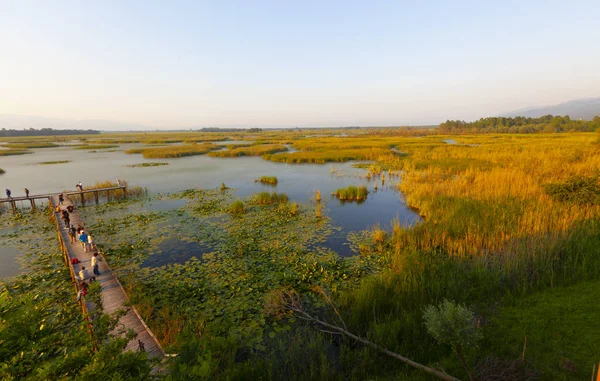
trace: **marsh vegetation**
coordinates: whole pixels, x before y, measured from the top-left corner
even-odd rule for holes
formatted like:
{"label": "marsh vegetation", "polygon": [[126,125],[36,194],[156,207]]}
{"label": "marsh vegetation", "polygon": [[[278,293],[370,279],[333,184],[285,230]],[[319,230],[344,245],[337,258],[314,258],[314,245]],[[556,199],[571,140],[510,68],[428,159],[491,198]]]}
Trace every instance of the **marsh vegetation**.
{"label": "marsh vegetation", "polygon": [[[281,177],[296,166],[268,163],[286,168],[279,174],[279,192],[255,192],[261,185],[242,195],[224,185],[251,183],[260,173],[238,180],[233,176],[197,187],[156,196],[153,202],[166,207],[147,208],[145,199],[112,200],[110,204],[81,208],[82,217],[96,234],[97,244],[127,289],[129,296],[168,352],[179,354],[169,363],[171,378],[321,380],[376,379],[427,380],[428,376],[387,358],[375,349],[348,338],[316,329],[278,302],[282,294],[294,292],[306,312],[419,363],[439,367],[455,377],[489,379],[501,367],[513,373],[547,379],[589,379],[599,338],[594,322],[585,312],[600,281],[600,234],[599,182],[600,150],[597,133],[435,135],[430,131],[346,130],[344,136],[325,130],[318,132],[260,132],[260,138],[246,133],[215,133],[213,141],[233,139],[254,145],[227,148],[232,150],[288,144],[298,152],[267,153],[255,158],[221,159],[219,155],[198,158],[214,163],[280,161],[287,163],[333,163],[322,170],[327,178],[346,181],[337,191],[347,200],[369,195],[363,205],[330,203],[314,190],[324,188],[322,184],[303,189],[307,201],[299,203],[292,188],[282,189],[294,179],[309,177]],[[339,230],[330,216],[337,210],[369,209],[385,187],[400,190],[406,202],[424,218],[414,226],[393,218],[346,235],[343,242],[355,255],[345,257],[323,244]],[[472,318],[479,324],[483,338],[460,346],[435,333],[443,322],[432,306],[455,311],[460,324]],[[114,140],[155,141],[205,139],[198,135],[154,136],[114,136]],[[140,149],[165,150],[208,145],[213,155],[222,152],[217,144],[203,143]],[[370,159],[368,163],[353,163],[359,173],[350,173],[335,162]],[[163,262],[155,261],[168,250],[174,256]],[[576,368],[560,366],[564,358]],[[528,348],[521,363],[525,336]],[[376,183],[380,190],[367,194]],[[423,320],[428,307],[430,318]]]}

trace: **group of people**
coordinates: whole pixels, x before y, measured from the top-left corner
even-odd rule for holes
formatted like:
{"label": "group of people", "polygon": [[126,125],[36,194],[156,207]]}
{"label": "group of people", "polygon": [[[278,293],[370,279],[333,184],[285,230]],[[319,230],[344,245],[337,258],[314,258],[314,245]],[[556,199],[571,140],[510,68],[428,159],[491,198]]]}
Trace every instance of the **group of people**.
{"label": "group of people", "polygon": [[[7,188],[5,191],[7,198],[12,198],[12,194],[11,190]],[[31,192],[27,189],[29,188],[24,188],[24,192],[25,192],[27,198],[29,198],[29,193]]]}
{"label": "group of people", "polygon": [[95,249],[94,243],[91,235],[87,233],[85,229],[80,225],[76,228],[72,225],[70,225],[70,229],[68,226],[69,231],[70,241],[72,244],[78,242],[80,243],[85,252],[91,251]]}

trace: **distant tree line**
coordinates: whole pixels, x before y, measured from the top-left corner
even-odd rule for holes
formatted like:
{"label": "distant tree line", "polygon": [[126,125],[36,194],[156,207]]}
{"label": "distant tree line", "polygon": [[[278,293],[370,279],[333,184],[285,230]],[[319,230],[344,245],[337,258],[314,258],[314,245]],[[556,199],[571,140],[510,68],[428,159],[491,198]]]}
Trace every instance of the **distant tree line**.
{"label": "distant tree line", "polygon": [[79,135],[100,134],[100,131],[88,129],[89,130],[68,129],[70,130],[58,130],[50,128],[45,128],[37,129],[31,128],[22,130],[18,130],[2,128],[0,131],[0,137],[28,136],[41,136],[64,135]]}
{"label": "distant tree line", "polygon": [[209,127],[204,127],[206,128],[202,128],[198,131],[203,132],[252,132],[250,133],[257,132],[262,132],[262,128],[251,128],[247,129],[235,128],[229,128]]}
{"label": "distant tree line", "polygon": [[457,120],[448,120],[440,124],[437,132],[454,134],[455,133],[525,133],[548,132],[566,132],[571,131],[590,132],[600,130],[600,116],[595,116],[592,121],[578,120],[573,120],[568,116],[558,116],[546,115],[538,118],[524,117],[496,117],[482,118],[473,122],[468,122]]}

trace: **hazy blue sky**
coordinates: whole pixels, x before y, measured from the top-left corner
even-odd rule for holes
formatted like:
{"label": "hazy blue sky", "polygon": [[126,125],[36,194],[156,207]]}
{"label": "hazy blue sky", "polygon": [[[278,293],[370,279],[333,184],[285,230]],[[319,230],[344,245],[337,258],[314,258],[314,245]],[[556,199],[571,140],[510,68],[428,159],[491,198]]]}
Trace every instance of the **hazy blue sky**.
{"label": "hazy blue sky", "polygon": [[600,96],[600,1],[347,1],[114,1],[10,1],[0,0],[0,114],[30,115],[70,119],[106,119],[163,128],[207,126],[317,126],[434,124],[446,119],[473,119],[525,107],[557,103],[576,98]]}

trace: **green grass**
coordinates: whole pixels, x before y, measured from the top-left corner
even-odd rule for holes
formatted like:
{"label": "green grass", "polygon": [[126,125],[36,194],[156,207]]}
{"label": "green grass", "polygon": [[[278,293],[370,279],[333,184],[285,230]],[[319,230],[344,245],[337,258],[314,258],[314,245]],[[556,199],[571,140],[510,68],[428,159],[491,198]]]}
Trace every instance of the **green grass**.
{"label": "green grass", "polygon": [[130,165],[126,166],[129,167],[134,168],[145,167],[151,167],[164,166],[169,165],[169,163],[163,162],[153,162],[149,163],[142,163]]}
{"label": "green grass", "polygon": [[127,154],[143,154],[143,158],[173,158],[197,155],[202,155],[219,148],[217,145],[210,143],[205,143],[201,144],[190,144],[152,148],[138,148],[124,151]]}
{"label": "green grass", "polygon": [[[521,357],[525,338],[527,337],[525,359],[533,364],[536,369],[544,375],[544,380],[590,380],[592,367],[600,361],[600,333],[600,304],[598,300],[600,293],[600,281],[581,283],[573,286],[550,289],[519,299],[511,306],[504,307],[485,330],[486,344],[487,350],[495,352],[495,355],[513,359]],[[574,374],[564,368],[566,361],[574,363],[577,373]]]}
{"label": "green grass", "polygon": [[257,181],[263,183],[274,185],[278,185],[278,181],[277,177],[273,176],[263,176],[256,180]]}
{"label": "green grass", "polygon": [[345,188],[338,188],[335,192],[336,197],[343,201],[361,201],[366,200],[368,193],[366,186],[349,186]]}
{"label": "green grass", "polygon": [[42,165],[47,165],[60,164],[69,163],[72,161],[68,160],[64,160],[60,161],[50,161],[40,162],[37,164]]}

